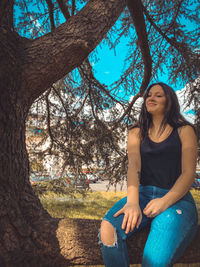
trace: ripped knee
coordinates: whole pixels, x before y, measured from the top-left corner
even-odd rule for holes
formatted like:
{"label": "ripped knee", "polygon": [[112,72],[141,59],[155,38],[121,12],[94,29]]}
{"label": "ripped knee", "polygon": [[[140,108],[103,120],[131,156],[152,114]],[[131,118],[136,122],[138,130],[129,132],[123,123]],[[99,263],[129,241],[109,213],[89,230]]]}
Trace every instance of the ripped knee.
{"label": "ripped knee", "polygon": [[117,242],[117,238],[116,231],[112,224],[109,222],[105,220],[103,220],[101,224],[100,233],[100,238],[102,243],[107,246],[115,246]]}

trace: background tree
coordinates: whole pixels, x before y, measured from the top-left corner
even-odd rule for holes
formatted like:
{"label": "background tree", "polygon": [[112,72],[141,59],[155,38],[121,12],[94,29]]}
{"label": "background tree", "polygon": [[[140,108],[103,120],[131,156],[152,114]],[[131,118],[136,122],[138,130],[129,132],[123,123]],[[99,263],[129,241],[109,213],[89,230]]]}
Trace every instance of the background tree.
{"label": "background tree", "polygon": [[[196,11],[189,10],[190,1],[147,1],[97,0],[81,1],[47,0],[35,1],[1,0],[0,5],[0,148],[0,204],[0,266],[54,266],[69,265],[73,261],[66,252],[64,240],[61,242],[64,225],[60,220],[52,219],[42,207],[40,202],[33,192],[29,180],[29,162],[27,154],[25,139],[25,124],[31,105],[44,94],[46,109],[48,132],[52,142],[48,153],[58,150],[68,156],[65,164],[76,165],[79,169],[83,162],[90,163],[94,152],[98,160],[99,153],[112,172],[118,166],[124,171],[126,158],[125,152],[121,151],[117,142],[122,132],[117,130],[134,120],[135,109],[133,105],[137,98],[141,96],[152,77],[156,76],[164,64],[171,67],[170,75],[174,82],[179,76],[186,82],[192,82],[198,77],[199,57],[193,48],[198,47],[198,31],[186,32],[179,21],[182,16],[197,23],[199,19],[198,9],[200,4],[196,0]],[[130,52],[126,62],[127,66],[119,81],[114,84],[109,88],[98,81],[95,77],[88,56],[103,39],[114,49],[121,36],[131,34],[130,47]],[[51,126],[51,111],[55,111],[57,104],[49,101],[51,92],[58,98],[65,115],[65,122],[58,120],[56,125]],[[122,86],[126,92],[132,92],[134,96],[130,104],[117,97],[117,92]],[[105,122],[100,115],[106,108],[112,108],[110,122]],[[114,165],[110,165],[109,154],[114,149],[117,154]],[[90,107],[90,114],[86,116],[82,111],[86,102]],[[120,26],[111,28],[120,15]],[[83,134],[90,142],[81,143]],[[79,96],[79,105],[75,107],[74,100]],[[64,77],[61,86],[54,84]],[[17,17],[15,13],[21,9],[21,16]],[[113,41],[113,37],[117,29],[118,37]],[[64,141],[59,139],[62,132],[65,137]],[[121,105],[120,115],[116,105]],[[61,24],[61,17],[66,21]],[[36,26],[39,21],[40,31]],[[128,8],[122,13],[127,4]],[[72,73],[74,68],[79,68]],[[91,117],[93,121],[91,126]]]}

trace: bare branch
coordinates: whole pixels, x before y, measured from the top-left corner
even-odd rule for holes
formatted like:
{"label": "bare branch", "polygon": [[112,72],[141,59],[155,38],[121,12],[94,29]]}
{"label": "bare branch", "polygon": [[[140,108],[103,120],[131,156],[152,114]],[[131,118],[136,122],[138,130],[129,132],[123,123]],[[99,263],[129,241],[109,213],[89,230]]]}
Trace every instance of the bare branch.
{"label": "bare branch", "polygon": [[131,14],[138,38],[138,43],[141,50],[142,56],[144,63],[144,75],[142,83],[140,89],[140,96],[142,96],[144,91],[147,87],[150,81],[152,69],[152,60],[149,47],[148,39],[145,22],[143,11],[143,8],[141,0],[137,0],[133,1],[132,0],[128,0],[128,7]]}
{"label": "bare branch", "polygon": [[57,0],[57,2],[62,13],[66,20],[68,20],[70,18],[70,14],[67,6],[63,0]]}
{"label": "bare branch", "polygon": [[51,31],[55,29],[55,25],[53,12],[54,6],[51,0],[45,0],[48,6],[49,15],[51,27]]}
{"label": "bare branch", "polygon": [[56,86],[51,85],[53,86],[51,86],[54,91],[58,97],[65,111],[65,113],[68,119],[71,123],[73,123],[72,119],[68,114],[68,112],[65,106],[63,99],[60,94],[55,87]]}
{"label": "bare branch", "polygon": [[88,97],[89,93],[87,93],[82,103],[82,104],[77,112],[75,113],[75,117],[77,117],[80,112],[83,108],[85,104]]}
{"label": "bare branch", "polygon": [[129,10],[131,14],[138,38],[138,44],[141,50],[143,60],[144,64],[144,74],[142,82],[139,91],[133,98],[127,109],[125,111],[117,123],[120,123],[127,114],[130,114],[132,108],[135,102],[138,98],[142,96],[150,81],[152,73],[152,60],[151,56],[148,42],[148,38],[146,28],[145,21],[143,13],[143,8],[141,0],[137,0],[133,1],[129,0],[127,1]]}
{"label": "bare branch", "polygon": [[167,31],[172,27],[173,27],[174,24],[176,20],[179,13],[180,8],[182,4],[184,1],[185,0],[179,0],[181,1],[177,2],[177,7],[176,12],[175,12],[171,22],[170,23],[167,29]]}
{"label": "bare branch", "polygon": [[[122,103],[112,96],[109,90],[106,89],[95,77],[93,72],[92,67],[90,63],[88,58],[86,58],[83,63],[83,64],[80,65],[79,68],[78,68],[81,73],[82,77],[88,81],[88,83],[92,83],[93,84],[107,95],[110,99],[116,103],[118,103],[123,109],[123,107]],[[84,69],[85,65],[87,67],[86,72]]]}
{"label": "bare branch", "polygon": [[72,0],[72,17],[75,13],[76,5],[75,3],[75,0]]}
{"label": "bare branch", "polygon": [[53,146],[53,144],[55,141],[55,139],[51,130],[50,119],[50,111],[49,102],[48,98],[51,91],[51,90],[50,88],[46,94],[45,98],[47,111],[47,121],[48,133],[50,137],[51,140],[50,151],[51,154],[51,150]]}
{"label": "bare branch", "polygon": [[94,107],[92,99],[92,92],[90,87],[89,92],[89,97],[92,111],[93,116],[98,122],[99,119],[95,113]]}
{"label": "bare branch", "polygon": [[146,17],[151,24],[159,33],[165,40],[181,54],[189,66],[191,63],[191,54],[193,54],[191,50],[184,44],[177,42],[175,38],[169,38],[156,24],[145,7],[143,5],[144,14],[145,12]]}

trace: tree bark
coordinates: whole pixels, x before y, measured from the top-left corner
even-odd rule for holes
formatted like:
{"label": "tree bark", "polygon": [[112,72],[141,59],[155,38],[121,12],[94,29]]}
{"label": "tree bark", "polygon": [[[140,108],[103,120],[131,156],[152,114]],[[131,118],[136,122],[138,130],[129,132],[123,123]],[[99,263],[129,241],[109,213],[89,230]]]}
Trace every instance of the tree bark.
{"label": "tree bark", "polygon": [[[103,265],[103,263],[100,246],[98,243],[98,232],[100,225],[100,220],[72,219],[60,219],[59,223],[56,219],[51,225],[53,231],[56,231],[58,240],[61,250],[59,254],[54,254],[55,257],[52,265],[50,264],[49,266],[66,266],[66,259],[68,266],[79,265],[87,265],[91,266],[98,265]],[[142,255],[145,243],[149,232],[149,228],[147,228],[135,233],[132,237],[130,237],[127,242],[128,244],[129,255],[131,264],[138,264],[142,262]],[[198,231],[195,238],[190,245],[185,251],[181,258],[179,259],[177,263],[195,263],[200,264],[200,244],[199,240],[200,236],[200,225]]]}
{"label": "tree bark", "polygon": [[[33,192],[29,180],[29,164],[25,141],[25,120],[28,109],[25,105],[23,106],[20,101],[10,88],[7,88],[7,91],[3,90],[0,101],[0,238],[0,266],[30,266],[21,262],[28,261],[30,253],[32,255],[39,254],[39,248],[45,249],[45,238],[41,244],[40,243],[39,238],[41,238],[34,226],[34,222],[43,220],[52,219],[43,208],[39,200]],[[54,235],[54,241],[56,244],[56,235]],[[41,223],[41,229],[44,227]],[[53,235],[53,231],[49,234]]]}
{"label": "tree bark", "polygon": [[122,12],[125,7],[125,0],[111,0],[107,1],[101,0],[90,0],[86,6],[77,14],[69,18],[67,21],[50,33],[31,41],[24,40],[21,51],[21,57],[24,59],[21,65],[22,69],[23,93],[29,97],[34,97],[34,99],[40,95],[55,82],[62,78],[68,73],[80,65],[83,61],[96,47],[104,37],[107,32],[113,25]]}
{"label": "tree bark", "polygon": [[11,29],[15,28],[14,27],[13,22],[13,9],[14,1],[12,0],[1,0],[0,3],[0,25],[3,26],[1,25],[7,26]]}

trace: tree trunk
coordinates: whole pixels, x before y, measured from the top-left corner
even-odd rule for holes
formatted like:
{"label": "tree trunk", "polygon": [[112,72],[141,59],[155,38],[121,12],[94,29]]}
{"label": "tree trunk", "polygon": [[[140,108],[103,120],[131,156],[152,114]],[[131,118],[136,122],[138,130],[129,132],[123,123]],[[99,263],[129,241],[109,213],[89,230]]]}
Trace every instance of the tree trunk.
{"label": "tree trunk", "polygon": [[[50,262],[55,253],[59,254],[60,249],[56,234],[51,227],[51,217],[43,208],[39,200],[33,192],[29,180],[29,164],[25,140],[25,122],[31,102],[30,100],[22,97],[21,92],[21,82],[20,63],[18,58],[19,36],[5,27],[0,29],[0,57],[2,65],[0,71],[0,266],[4,267],[7,266],[45,266],[46,262]],[[35,226],[36,221],[40,226]],[[45,225],[42,221],[46,220]],[[55,228],[55,221],[53,225]]]}
{"label": "tree trunk", "polygon": [[[14,94],[10,95],[10,91],[9,89],[1,95],[0,106],[1,110],[0,121],[0,199],[0,266],[35,266],[28,263],[29,257],[35,257],[35,255],[40,255],[42,249],[46,253],[52,248],[48,248],[48,238],[47,233],[43,232],[44,224],[40,224],[42,234],[34,226],[35,222],[40,222],[43,220],[51,219],[47,212],[43,208],[39,200],[33,192],[29,180],[29,165],[25,142],[25,120],[27,112],[27,107],[24,105],[14,105],[13,100],[17,96]],[[56,233],[50,232],[52,236],[52,240],[57,246],[59,251],[59,244],[56,238]],[[50,227],[48,225],[48,231],[50,231]]]}

